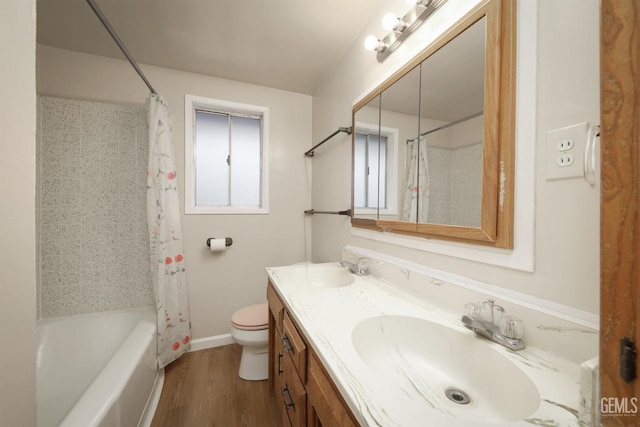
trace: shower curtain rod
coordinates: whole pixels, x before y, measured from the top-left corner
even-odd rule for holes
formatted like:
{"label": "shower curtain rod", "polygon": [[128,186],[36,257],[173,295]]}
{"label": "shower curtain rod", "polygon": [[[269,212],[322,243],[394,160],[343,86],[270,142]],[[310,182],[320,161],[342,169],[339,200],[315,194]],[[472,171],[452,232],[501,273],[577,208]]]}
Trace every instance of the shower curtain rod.
{"label": "shower curtain rod", "polygon": [[[480,112],[474,113],[468,116],[446,124],[436,128],[430,130],[420,134],[420,137],[423,137],[427,135],[444,129],[458,124],[479,116],[485,112],[481,111]],[[416,140],[417,138],[407,139],[406,142],[408,143]]]}
{"label": "shower curtain rod", "polygon": [[115,31],[112,27],[107,19],[95,2],[95,0],[86,0],[89,5],[122,52],[149,89],[155,96],[157,93],[144,74]]}

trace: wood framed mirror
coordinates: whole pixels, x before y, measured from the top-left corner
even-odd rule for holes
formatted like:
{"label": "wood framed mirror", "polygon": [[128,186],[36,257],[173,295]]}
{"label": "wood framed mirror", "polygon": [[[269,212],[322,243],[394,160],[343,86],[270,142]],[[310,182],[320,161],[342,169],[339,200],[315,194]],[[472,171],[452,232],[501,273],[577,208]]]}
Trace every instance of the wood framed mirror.
{"label": "wood framed mirror", "polygon": [[390,232],[511,249],[513,245],[513,223],[515,124],[515,73],[516,21],[515,1],[488,0],[482,2],[392,76],[355,104],[353,109],[352,226],[385,232]]}

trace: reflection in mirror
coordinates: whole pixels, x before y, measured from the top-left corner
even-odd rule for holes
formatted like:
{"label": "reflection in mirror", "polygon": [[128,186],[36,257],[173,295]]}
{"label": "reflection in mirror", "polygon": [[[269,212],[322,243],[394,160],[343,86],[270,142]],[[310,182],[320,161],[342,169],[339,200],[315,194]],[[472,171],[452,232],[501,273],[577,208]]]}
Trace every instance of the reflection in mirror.
{"label": "reflection in mirror", "polygon": [[[407,141],[408,146],[416,155],[419,162],[417,180],[421,185],[416,186],[418,193],[413,195],[417,200],[418,222],[477,227],[481,225],[484,83],[486,18],[482,18],[421,63],[420,128],[420,137]],[[441,81],[445,84],[431,84]]]}
{"label": "reflection in mirror", "polygon": [[356,198],[354,199],[355,207],[365,209],[377,209],[386,207],[386,160],[387,138],[377,132],[371,132],[361,131],[356,133],[355,137],[354,156],[355,160],[354,167],[354,182],[356,186]]}
{"label": "reflection in mirror", "polygon": [[[482,180],[483,97],[485,36],[486,18],[482,18],[382,92],[380,114],[381,126],[398,130],[400,142],[397,168],[398,184],[398,206],[377,217],[381,219],[411,222],[449,224],[480,227]],[[384,173],[385,169],[382,165],[379,172]],[[374,108],[371,103],[364,108]],[[362,194],[362,190],[357,190],[355,194]],[[374,170],[370,175],[378,175]]]}
{"label": "reflection in mirror", "polygon": [[351,225],[358,227],[507,248],[513,246],[513,176],[515,81],[515,2],[489,0],[477,6],[421,53],[354,106],[353,114],[355,134],[354,139],[354,214]]}
{"label": "reflection in mirror", "polygon": [[[376,219],[378,214],[378,188],[380,184],[378,180],[378,151],[379,147],[375,146],[380,139],[379,110],[379,95],[359,110],[354,117],[353,178],[353,217]],[[386,200],[383,200],[383,205],[386,205]]]}
{"label": "reflection in mirror", "polygon": [[[389,220],[401,220],[404,215],[405,198],[406,192],[412,190],[413,182],[408,190],[406,177],[410,169],[415,169],[412,165],[412,159],[407,159],[407,148],[405,141],[419,136],[419,124],[418,120],[420,104],[420,66],[417,66],[381,93],[380,110],[380,121],[382,127],[396,130],[399,138],[398,156],[396,166],[396,173],[397,179],[396,190],[398,195],[396,208],[384,215],[380,214],[378,219]],[[414,218],[418,210],[414,209]]]}
{"label": "reflection in mirror", "polygon": [[353,177],[353,197],[354,217],[359,218],[377,219],[381,215],[392,216],[397,214],[397,182],[398,133],[397,129],[380,126],[380,96],[377,96],[358,111],[354,118]]}

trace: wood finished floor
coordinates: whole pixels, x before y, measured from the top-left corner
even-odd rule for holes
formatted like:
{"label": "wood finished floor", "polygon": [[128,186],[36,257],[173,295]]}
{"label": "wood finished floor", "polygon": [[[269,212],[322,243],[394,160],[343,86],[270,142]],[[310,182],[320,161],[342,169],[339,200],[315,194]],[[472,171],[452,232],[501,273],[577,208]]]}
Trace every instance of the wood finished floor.
{"label": "wood finished floor", "polygon": [[236,344],[188,353],[165,368],[165,380],[160,400],[151,427],[283,427],[277,416],[274,399],[270,395],[267,381],[246,381],[239,378],[238,374],[239,364],[242,348]]}

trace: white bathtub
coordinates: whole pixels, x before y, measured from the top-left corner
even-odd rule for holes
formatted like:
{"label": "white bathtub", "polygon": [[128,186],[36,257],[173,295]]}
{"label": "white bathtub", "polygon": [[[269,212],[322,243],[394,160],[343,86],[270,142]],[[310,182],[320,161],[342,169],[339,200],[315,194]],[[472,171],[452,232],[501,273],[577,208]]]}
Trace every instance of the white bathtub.
{"label": "white bathtub", "polygon": [[37,395],[38,427],[141,426],[150,424],[162,389],[163,371],[157,370],[156,353],[156,321],[154,308],[145,308],[130,310],[82,315],[38,321],[37,330]]}

